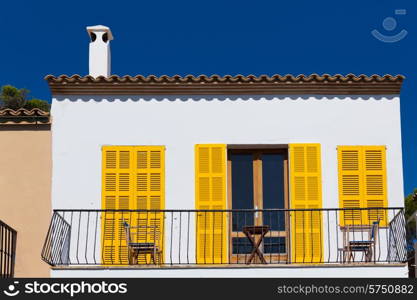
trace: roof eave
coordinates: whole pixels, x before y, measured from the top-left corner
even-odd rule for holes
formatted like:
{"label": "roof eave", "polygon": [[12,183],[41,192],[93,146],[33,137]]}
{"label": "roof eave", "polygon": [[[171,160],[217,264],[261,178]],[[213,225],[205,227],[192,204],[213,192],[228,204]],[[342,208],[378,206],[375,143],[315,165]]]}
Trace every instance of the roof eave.
{"label": "roof eave", "polygon": [[234,76],[227,75],[222,77],[217,75],[208,76],[204,75],[196,76],[189,75],[182,77],[177,75],[173,76],[164,75],[159,77],[152,75],[145,77],[141,75],[133,76],[124,76],[96,77],[75,75],[71,76],[63,75],[57,77],[50,75],[45,77],[53,95],[130,95],[135,94],[158,95],[181,95],[234,94],[293,94],[348,95],[352,94],[375,95],[382,95],[399,94],[405,77],[401,75],[394,76],[390,75],[374,75],[370,76],[349,74],[344,76],[339,74],[331,76],[327,74],[321,75],[313,74],[295,76],[291,75],[255,76],[251,75],[247,76],[238,75]]}

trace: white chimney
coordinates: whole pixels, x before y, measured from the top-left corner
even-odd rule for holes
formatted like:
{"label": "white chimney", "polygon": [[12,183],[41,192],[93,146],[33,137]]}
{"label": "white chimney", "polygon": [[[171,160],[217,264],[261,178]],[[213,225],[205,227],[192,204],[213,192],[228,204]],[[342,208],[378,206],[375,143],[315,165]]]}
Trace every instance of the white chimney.
{"label": "white chimney", "polygon": [[95,77],[102,76],[109,77],[111,74],[111,63],[110,42],[113,38],[110,28],[102,25],[98,25],[94,26],[89,26],[86,28],[88,33],[90,37],[89,52],[89,75]]}

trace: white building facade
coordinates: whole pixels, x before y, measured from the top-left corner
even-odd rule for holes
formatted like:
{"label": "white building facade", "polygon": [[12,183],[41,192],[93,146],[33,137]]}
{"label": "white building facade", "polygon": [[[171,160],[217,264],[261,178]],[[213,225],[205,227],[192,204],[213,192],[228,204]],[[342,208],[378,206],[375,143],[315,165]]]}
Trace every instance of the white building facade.
{"label": "white building facade", "polygon": [[53,277],[272,277],[407,277],[407,269],[404,261],[405,237],[401,227],[403,220],[403,193],[400,103],[401,76],[313,75],[307,76],[226,76],[146,77],[46,76],[52,93],[53,149],[52,206],[55,211],[42,257],[51,265]]}

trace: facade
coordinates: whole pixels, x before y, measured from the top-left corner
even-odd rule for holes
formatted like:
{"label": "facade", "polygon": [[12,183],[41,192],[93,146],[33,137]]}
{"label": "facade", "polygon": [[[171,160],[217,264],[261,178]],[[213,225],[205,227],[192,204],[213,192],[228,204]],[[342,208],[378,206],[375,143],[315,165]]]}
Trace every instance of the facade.
{"label": "facade", "polygon": [[[107,27],[90,27],[90,71],[94,76],[46,76],[52,94],[53,138],[52,207],[54,212],[42,254],[43,259],[52,266],[51,277],[123,276],[144,277],[299,277],[303,276],[320,277],[406,277],[405,250],[400,113],[400,92],[403,76],[326,75],[294,76],[194,76],[130,77],[108,76],[110,56],[92,61],[95,49],[103,49],[107,54],[112,36]],[[101,63],[100,70],[95,73],[94,66]],[[91,47],[95,42],[103,45]]]}
{"label": "facade", "polygon": [[[0,207],[0,220],[7,224],[17,231],[17,242],[14,251],[11,251],[11,238],[6,234],[6,230],[2,227],[0,238],[1,247],[4,252],[15,253],[15,260],[14,277],[49,277],[49,268],[39,257],[45,236],[45,230],[48,226],[51,213],[51,199],[50,195],[51,185],[51,137],[49,113],[34,109],[30,111],[23,109],[16,111],[4,108],[0,113]],[[6,259],[1,259],[2,271],[10,267]]]}

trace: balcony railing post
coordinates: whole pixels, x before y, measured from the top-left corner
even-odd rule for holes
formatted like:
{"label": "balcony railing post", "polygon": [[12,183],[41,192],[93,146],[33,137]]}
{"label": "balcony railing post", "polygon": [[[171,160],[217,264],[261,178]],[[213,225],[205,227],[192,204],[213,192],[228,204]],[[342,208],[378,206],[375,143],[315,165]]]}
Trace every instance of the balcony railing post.
{"label": "balcony railing post", "polygon": [[97,238],[98,226],[98,218],[99,212],[97,211],[95,215],[96,215],[95,222],[94,239],[94,245],[93,256],[94,264],[97,264],[96,253]]}
{"label": "balcony railing post", "polygon": [[174,211],[171,211],[170,214],[171,221],[170,230],[171,231],[170,238],[170,264],[173,265],[172,255],[174,254],[172,254],[173,248],[173,225],[174,225],[173,221],[173,217]]}
{"label": "balcony railing post", "polygon": [[186,250],[187,248],[186,254],[187,260],[187,264],[189,264],[189,244],[190,228],[190,211],[188,211],[187,214],[187,240],[186,238],[187,242],[186,243],[187,245]]}
{"label": "balcony railing post", "polygon": [[181,264],[181,239],[182,223],[182,212],[180,211],[181,212],[177,212],[180,214],[179,221],[178,242],[178,264]]}

